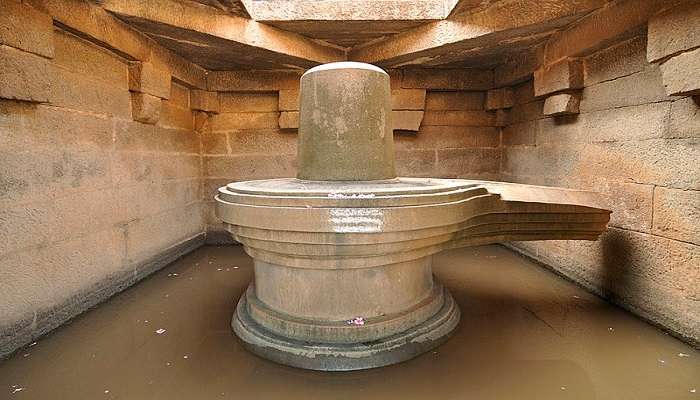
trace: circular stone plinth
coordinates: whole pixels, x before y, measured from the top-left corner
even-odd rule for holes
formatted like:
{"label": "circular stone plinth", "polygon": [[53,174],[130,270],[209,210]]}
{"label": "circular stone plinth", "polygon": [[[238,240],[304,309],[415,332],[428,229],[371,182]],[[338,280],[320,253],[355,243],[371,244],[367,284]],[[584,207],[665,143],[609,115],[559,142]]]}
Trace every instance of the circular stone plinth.
{"label": "circular stone plinth", "polygon": [[[444,288],[444,304],[434,315],[422,323],[406,331],[382,339],[369,342],[349,344],[316,343],[292,339],[280,336],[264,328],[251,317],[245,295],[241,296],[232,320],[232,328],[248,350],[262,357],[278,363],[300,368],[325,371],[348,371],[380,367],[404,361],[415,357],[443,343],[457,326],[460,318],[459,309],[448,291]],[[360,325],[356,329],[363,329]]]}

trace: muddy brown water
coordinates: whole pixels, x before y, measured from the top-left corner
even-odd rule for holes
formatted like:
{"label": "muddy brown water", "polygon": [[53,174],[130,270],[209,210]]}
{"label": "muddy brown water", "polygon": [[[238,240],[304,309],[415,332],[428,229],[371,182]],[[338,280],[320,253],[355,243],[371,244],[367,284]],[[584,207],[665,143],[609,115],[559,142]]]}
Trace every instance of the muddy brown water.
{"label": "muddy brown water", "polygon": [[312,372],[275,364],[246,352],[228,327],[236,300],[251,278],[252,262],[239,247],[203,247],[0,363],[0,399],[474,399],[700,399],[700,353],[661,331],[500,246],[488,246],[446,251],[435,257],[435,273],[451,291],[462,310],[462,321],[451,339],[436,350],[401,364],[372,370],[337,373]]}

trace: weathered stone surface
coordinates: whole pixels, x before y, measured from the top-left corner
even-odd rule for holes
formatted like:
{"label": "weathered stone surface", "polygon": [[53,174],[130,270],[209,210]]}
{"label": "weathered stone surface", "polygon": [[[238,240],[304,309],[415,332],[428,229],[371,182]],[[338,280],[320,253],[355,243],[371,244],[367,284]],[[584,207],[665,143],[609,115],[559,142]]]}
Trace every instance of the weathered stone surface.
{"label": "weathered stone surface", "polygon": [[534,146],[536,143],[536,139],[541,125],[539,121],[527,121],[522,123],[511,124],[505,127],[502,132],[502,141],[504,146],[515,146],[519,145]]}
{"label": "weathered stone surface", "polygon": [[278,95],[278,109],[281,111],[299,111],[299,90],[291,89],[280,89]]}
{"label": "weathered stone surface", "polygon": [[509,86],[520,83],[523,81],[529,80],[534,72],[541,67],[544,57],[544,46],[540,45],[511,56],[504,62],[498,65],[494,69],[494,86],[499,87]]}
{"label": "weathered stone surface", "polygon": [[241,130],[239,131],[232,131],[228,133],[229,143],[232,153],[237,154],[257,154],[261,155],[266,154],[283,155],[281,154],[294,155],[297,153],[297,142],[298,136],[292,132],[275,129],[260,129],[253,132]]}
{"label": "weathered stone surface", "polygon": [[194,113],[188,108],[183,108],[167,100],[162,100],[161,105],[161,115],[158,124],[161,126],[190,130],[194,130]]}
{"label": "weathered stone surface", "polygon": [[131,98],[132,112],[132,116],[135,121],[137,121],[149,124],[153,124],[157,123],[160,117],[161,107],[161,98],[142,93],[132,93]]}
{"label": "weathered stone surface", "polygon": [[482,110],[484,106],[484,92],[452,91],[429,91],[426,93],[425,110]]}
{"label": "weathered stone surface", "polygon": [[677,100],[672,103],[671,110],[669,128],[667,137],[672,138],[700,138],[700,98],[696,97],[688,97]]}
{"label": "weathered stone surface", "polygon": [[406,69],[403,73],[402,88],[417,88],[437,90],[487,90],[493,87],[493,71],[489,70],[475,69]]}
{"label": "weathered stone surface", "polygon": [[425,108],[426,91],[423,89],[392,89],[391,94],[391,98],[392,110],[424,110]]}
{"label": "weathered stone surface", "polygon": [[[219,97],[221,105],[221,113],[252,112],[275,112],[283,109],[278,106],[278,96],[273,92],[220,92]],[[296,107],[294,111],[298,110],[298,103]]]}
{"label": "weathered stone surface", "polygon": [[[202,152],[204,155],[213,154],[226,154],[230,153],[228,143],[228,137],[227,133],[223,132],[211,133],[213,132],[206,132],[201,134],[202,148]],[[212,196],[216,193],[212,192]]]}
{"label": "weathered stone surface", "polygon": [[650,0],[641,2],[633,0],[625,0],[609,4],[597,12],[590,13],[575,24],[568,28],[554,34],[547,42],[544,62],[548,65],[570,57],[579,57],[588,55],[615,42],[616,40],[625,39],[635,34],[646,24],[650,17],[668,5],[668,0]]}
{"label": "weathered stone surface", "polygon": [[418,131],[424,116],[424,111],[419,111],[395,110],[391,112],[392,124],[392,130]]}
{"label": "weathered stone surface", "polygon": [[513,91],[509,88],[501,88],[497,89],[493,89],[488,91],[486,96],[485,110],[494,110],[507,108],[511,108],[514,104],[514,95]]}
{"label": "weathered stone surface", "polygon": [[579,104],[580,102],[578,93],[561,93],[559,94],[551,95],[546,98],[543,109],[543,114],[549,116],[554,116],[574,114],[579,114]]}
{"label": "weathered stone surface", "polygon": [[53,22],[51,16],[40,11],[24,3],[12,0],[8,0],[0,3],[0,43],[9,46],[45,57],[52,58],[54,54],[53,33]]}
{"label": "weathered stone surface", "polygon": [[129,66],[129,90],[137,92],[146,93],[164,99],[169,99],[171,87],[171,76],[169,71],[163,70],[158,68],[151,63],[145,62],[137,62]]}
{"label": "weathered stone surface", "polygon": [[510,110],[508,109],[500,109],[495,111],[495,118],[494,125],[498,127],[503,127],[508,125],[510,121]]}
{"label": "weathered stone surface", "polygon": [[[167,100],[172,104],[182,108],[191,108],[191,104],[190,99],[191,95],[191,90],[187,87],[172,81],[171,84],[170,98]],[[193,89],[193,91],[198,89]]]}
{"label": "weathered stone surface", "polygon": [[239,181],[249,179],[266,179],[282,177],[290,177],[296,175],[296,155],[291,155],[244,154],[246,155],[218,156],[203,157],[204,171],[205,175],[212,178],[226,178],[230,181]]}
{"label": "weathered stone surface", "polygon": [[653,233],[666,237],[695,244],[700,244],[700,226],[697,224],[700,219],[700,191],[694,190],[683,190],[661,187],[655,187],[654,192],[653,219]]}
{"label": "weathered stone surface", "polygon": [[207,84],[208,90],[217,91],[275,91],[285,89],[298,89],[301,73],[297,71],[211,71],[207,76]]}
{"label": "weathered stone surface", "polygon": [[646,50],[647,40],[645,36],[638,36],[631,39],[617,43],[605,49],[591,55],[584,59],[584,85],[588,87],[595,84],[640,72],[648,67],[646,56]]}
{"label": "weathered stone surface", "polygon": [[640,72],[607,81],[586,87],[582,92],[582,96],[580,104],[580,111],[585,112],[630,106],[639,105],[656,102],[669,101],[673,99],[666,94],[662,82],[661,72],[657,66],[651,66]]}
{"label": "weathered stone surface", "polygon": [[[301,77],[299,143],[298,150],[299,170],[297,178],[309,180],[329,180],[333,181],[390,179],[396,177],[393,162],[393,137],[390,124],[391,114],[391,94],[388,74],[376,66],[351,62],[325,64],[311,69]],[[359,166],[356,161],[361,154],[365,161]]]}
{"label": "weathered stone surface", "polygon": [[279,125],[281,129],[299,129],[299,112],[295,111],[284,111],[280,113],[279,121]]}
{"label": "weathered stone surface", "polygon": [[495,116],[493,113],[485,111],[429,111],[425,113],[423,121],[423,126],[494,126]]}
{"label": "weathered stone surface", "polygon": [[664,86],[667,94],[672,96],[689,95],[700,95],[700,48],[674,56],[665,62],[660,66],[663,78]]}
{"label": "weathered stone surface", "polygon": [[397,150],[395,154],[396,159],[395,163],[398,176],[415,177],[426,177],[435,176],[436,150]]}
{"label": "weathered stone surface", "polygon": [[47,60],[39,56],[32,54],[10,47],[4,45],[0,45],[0,98],[22,100],[36,102],[47,102],[51,95],[53,79],[49,65]]}
{"label": "weathered stone surface", "polygon": [[437,149],[437,167],[436,174],[441,177],[496,177],[500,169],[500,151],[496,149],[480,149]]}
{"label": "weathered stone surface", "polygon": [[[396,135],[394,139],[395,147],[398,151],[406,150],[429,149],[466,148],[495,148],[499,146],[500,140],[499,129],[492,127],[474,127],[452,126],[422,126],[417,135]],[[424,172],[430,173],[432,171],[428,170]]]}
{"label": "weathered stone surface", "polygon": [[217,113],[219,112],[220,108],[219,94],[216,92],[201,90],[192,90],[191,95],[191,103],[190,108],[196,110]]}
{"label": "weathered stone surface", "polygon": [[664,12],[649,19],[648,28],[648,35],[647,58],[648,62],[655,62],[677,53],[695,48],[700,46],[700,6],[694,2],[687,2],[687,4],[671,8]]}
{"label": "weathered stone surface", "polygon": [[547,65],[534,72],[534,90],[535,96],[541,96],[564,90],[578,89],[583,88],[583,69],[581,60],[564,59],[553,64]]}
{"label": "weathered stone surface", "polygon": [[128,91],[128,67],[124,59],[105,49],[67,32],[57,29],[54,34],[55,52],[53,63],[75,73],[80,74],[87,79],[97,80]]}
{"label": "weathered stone surface", "polygon": [[223,113],[211,116],[209,121],[210,129],[215,132],[218,131],[227,131],[239,129],[250,129],[273,128],[279,127],[279,113],[273,112],[256,113],[254,112],[247,112],[243,113]]}

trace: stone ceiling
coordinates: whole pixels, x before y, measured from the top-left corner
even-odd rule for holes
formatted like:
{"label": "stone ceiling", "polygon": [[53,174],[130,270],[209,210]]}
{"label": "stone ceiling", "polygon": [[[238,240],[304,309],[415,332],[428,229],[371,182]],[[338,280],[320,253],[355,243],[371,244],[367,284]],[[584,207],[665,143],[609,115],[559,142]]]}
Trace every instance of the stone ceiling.
{"label": "stone ceiling", "polygon": [[209,70],[272,69],[307,68],[322,63],[344,60],[369,62],[383,67],[474,68],[493,67],[515,53],[532,50],[557,31],[605,5],[608,0],[148,0],[99,0],[101,6],[138,30],[148,35],[165,47]]}

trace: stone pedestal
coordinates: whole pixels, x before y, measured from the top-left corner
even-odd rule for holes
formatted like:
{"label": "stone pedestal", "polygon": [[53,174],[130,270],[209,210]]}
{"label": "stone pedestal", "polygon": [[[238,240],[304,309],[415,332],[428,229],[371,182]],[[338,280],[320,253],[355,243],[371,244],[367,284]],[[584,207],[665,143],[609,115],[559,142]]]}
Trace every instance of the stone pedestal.
{"label": "stone pedestal", "polygon": [[231,326],[249,350],[277,362],[302,368],[336,371],[371,368],[406,360],[441,344],[458,324],[459,311],[447,290],[434,280],[431,269],[432,255],[447,248],[516,240],[574,239],[595,240],[606,227],[610,212],[600,205],[596,193],[564,189],[480,181],[395,177],[393,162],[393,138],[391,134],[389,76],[374,66],[357,63],[338,63],[312,68],[302,77],[299,140],[299,173],[297,179],[277,179],[232,183],[218,190],[217,214],[255,262],[255,280],[239,301]]}

